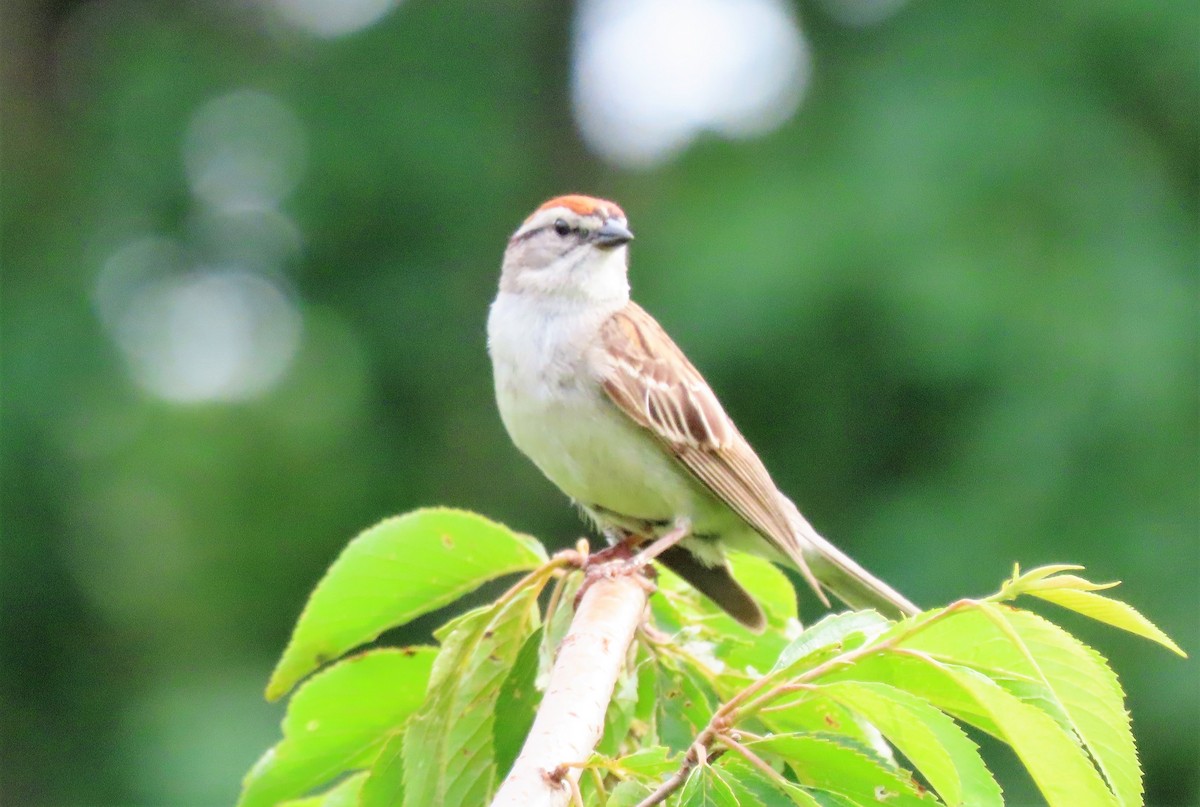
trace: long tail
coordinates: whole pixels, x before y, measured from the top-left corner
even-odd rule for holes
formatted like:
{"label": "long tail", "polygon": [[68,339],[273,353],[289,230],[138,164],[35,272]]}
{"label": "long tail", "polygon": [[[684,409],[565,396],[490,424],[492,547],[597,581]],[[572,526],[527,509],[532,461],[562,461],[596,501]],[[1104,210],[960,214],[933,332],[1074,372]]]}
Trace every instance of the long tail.
{"label": "long tail", "polygon": [[852,609],[874,608],[887,616],[904,617],[920,613],[921,609],[895,590],[874,576],[820,535],[799,512],[791,502],[787,502],[804,561],[821,584]]}

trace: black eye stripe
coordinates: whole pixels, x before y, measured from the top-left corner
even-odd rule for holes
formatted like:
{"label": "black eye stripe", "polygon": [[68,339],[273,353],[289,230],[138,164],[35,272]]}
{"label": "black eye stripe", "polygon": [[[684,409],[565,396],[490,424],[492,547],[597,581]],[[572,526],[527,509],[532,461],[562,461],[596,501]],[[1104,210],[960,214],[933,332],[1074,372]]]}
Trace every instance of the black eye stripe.
{"label": "black eye stripe", "polygon": [[[513,236],[508,243],[513,244],[522,242],[538,234],[548,230],[552,230],[560,236],[564,238],[572,234],[577,234],[585,239],[589,237],[591,233],[591,229],[584,227],[571,227],[564,219],[558,219],[551,224],[544,225]],[[561,223],[565,230],[559,228]]]}

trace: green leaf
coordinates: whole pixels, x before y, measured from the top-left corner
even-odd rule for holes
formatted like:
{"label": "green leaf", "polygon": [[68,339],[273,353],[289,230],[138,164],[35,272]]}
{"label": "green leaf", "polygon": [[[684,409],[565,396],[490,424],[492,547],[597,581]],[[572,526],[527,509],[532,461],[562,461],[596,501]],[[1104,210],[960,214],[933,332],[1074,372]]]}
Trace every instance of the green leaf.
{"label": "green leaf", "polygon": [[862,715],[884,735],[925,777],[946,804],[993,805],[1003,807],[1001,790],[981,759],[977,747],[950,718],[927,702],[909,693],[885,684],[847,681],[822,686],[823,693]]}
{"label": "green leaf", "polygon": [[619,783],[612,789],[604,807],[635,807],[652,793],[651,788],[640,782],[632,780],[628,780]]}
{"label": "green leaf", "polygon": [[375,650],[343,660],[313,677],[292,696],[282,724],[284,739],[265,754],[246,775],[238,804],[244,807],[270,805],[299,796],[345,772],[368,764],[389,736],[422,704],[436,653],[432,648]]}
{"label": "green leaf", "polygon": [[758,556],[730,550],[727,554],[734,577],[750,593],[763,609],[769,625],[776,628],[786,628],[789,620],[798,620],[798,609],[795,588],[789,579],[775,564]]}
{"label": "green leaf", "polygon": [[675,750],[686,750],[693,742],[697,734],[705,728],[712,716],[715,699],[708,684],[686,667],[676,667],[665,660],[661,663],[658,677],[658,696],[656,706],[659,737],[663,744]]}
{"label": "green leaf", "polygon": [[404,741],[405,805],[421,806],[427,805],[484,804],[494,787],[496,772],[493,744],[493,733],[499,689],[538,621],[537,590],[528,587],[515,593],[509,600],[475,610],[454,621],[452,630],[445,637],[431,674],[428,696],[417,714],[410,721]]}
{"label": "green leaf", "polygon": [[534,685],[537,677],[540,645],[544,630],[538,627],[525,641],[499,692],[496,703],[496,715],[500,718],[494,722],[493,731],[496,770],[500,779],[506,776],[520,752],[533,722],[542,694]]}
{"label": "green leaf", "polygon": [[637,669],[637,699],[634,709],[634,720],[630,727],[630,735],[633,742],[652,745],[658,743],[658,732],[656,716],[659,669],[658,663],[642,644],[638,642]]}
{"label": "green leaf", "polygon": [[951,715],[984,729],[1012,747],[1028,770],[1050,805],[1116,805],[1115,799],[1077,741],[1048,714],[1015,696],[980,672],[969,667],[939,662],[927,654],[909,651],[902,655],[890,654],[865,660],[848,669],[833,673],[825,679],[880,680],[916,694]]}
{"label": "green leaf", "polygon": [[871,681],[888,684],[911,693],[928,701],[943,711],[1000,739],[1001,731],[986,709],[954,679],[947,669],[936,663],[930,657],[914,653],[902,654],[893,652],[865,657],[852,666],[833,670],[815,679],[815,683],[846,680]]}
{"label": "green leaf", "polygon": [[611,700],[606,711],[603,734],[596,748],[602,754],[613,756],[618,755],[629,734],[635,720],[638,703],[638,687],[641,665],[635,665],[631,667],[627,664],[621,671],[616,682]]}
{"label": "green leaf", "polygon": [[844,796],[859,804],[885,804],[891,807],[913,807],[934,803],[929,794],[923,799],[911,782],[867,756],[832,740],[808,735],[791,734],[774,736],[748,745],[754,752],[778,755],[788,764],[801,784],[814,787]]}
{"label": "green leaf", "polygon": [[828,615],[802,633],[782,650],[772,669],[772,673],[790,668],[798,662],[811,656],[819,650],[838,646],[855,634],[862,634],[862,638],[868,641],[883,633],[892,623],[876,612],[871,610]]}
{"label": "green leaf", "polygon": [[367,777],[366,773],[359,773],[344,779],[332,788],[322,793],[304,798],[280,802],[278,807],[359,807],[361,790]]}
{"label": "green leaf", "polygon": [[357,807],[393,807],[403,802],[404,787],[403,772],[403,749],[404,731],[397,731],[385,744],[376,758],[361,789]]}
{"label": "green leaf", "polygon": [[1047,578],[1064,572],[1082,570],[1082,566],[1070,564],[1057,564],[1044,566],[1022,573],[1019,564],[1014,564],[1013,576],[1003,584],[1000,591],[989,599],[996,601],[1011,600],[1024,593]]}
{"label": "green leaf", "polygon": [[1100,655],[1054,624],[1034,614],[987,603],[984,612],[1006,627],[1012,639],[1019,647],[1032,669],[1032,673],[1050,692],[1058,709],[1065,714],[1071,728],[1095,759],[1121,805],[1139,805],[1142,801],[1142,780],[1133,737],[1124,703],[1124,694],[1115,675]]}
{"label": "green leaf", "polygon": [[1141,803],[1141,776],[1122,691],[1114,673],[1097,653],[1052,623],[1036,615],[996,603],[984,602],[927,628],[902,644],[948,661],[972,667],[1031,705],[1038,707],[1073,735],[1078,737],[1095,760],[1121,804]]}
{"label": "green leaf", "polygon": [[744,807],[748,804],[760,804],[764,807],[822,807],[816,798],[802,788],[779,777],[771,777],[739,755],[734,750],[723,755],[713,766],[733,788]]}
{"label": "green leaf", "polygon": [[679,803],[688,807],[741,807],[740,803],[729,783],[722,778],[708,765],[699,765],[691,771],[680,793]]}
{"label": "green leaf", "polygon": [[546,560],[544,551],[536,541],[472,513],[448,509],[426,509],[386,520],[353,538],[320,581],[305,606],[288,645],[266,688],[267,700],[278,699],[306,675],[358,645],[375,639],[382,632],[449,603],[495,577],[535,567]]}
{"label": "green leaf", "polygon": [[1098,591],[1110,589],[1120,585],[1119,581],[1103,583],[1095,583],[1078,576],[1069,574],[1059,574],[1042,580],[1029,583],[1025,588],[1026,593],[1048,590],[1061,589],[1068,589],[1084,591]]}
{"label": "green leaf", "polygon": [[1089,590],[1065,589],[1040,589],[1028,591],[1030,595],[1056,604],[1097,620],[1158,643],[1185,659],[1188,655],[1168,636],[1133,607],[1122,601],[1103,596]]}
{"label": "green leaf", "polygon": [[680,757],[663,746],[655,746],[639,750],[616,759],[609,765],[610,769],[626,775],[633,775],[652,779],[656,779],[676,769],[680,763]]}
{"label": "green leaf", "polygon": [[1043,567],[1021,574],[1018,566],[1014,570],[1014,575],[990,601],[1010,600],[1021,594],[1028,594],[1062,606],[1105,623],[1151,640],[1186,658],[1186,653],[1160,629],[1127,603],[1094,593],[1118,586],[1119,582],[1095,583],[1078,576],[1064,572],[1083,570],[1081,565],[1055,565]]}
{"label": "green leaf", "polygon": [[808,690],[784,696],[773,702],[769,709],[760,712],[755,716],[774,733],[833,733],[852,740],[866,748],[872,748],[874,738],[864,730],[861,718],[820,691]]}
{"label": "green leaf", "polygon": [[1117,802],[1074,738],[1068,734],[1047,714],[1021,701],[981,674],[968,668],[944,665],[964,688],[987,710],[1000,729],[1000,737],[1016,751],[1051,807],[1079,805],[1113,805]]}
{"label": "green leaf", "polygon": [[562,639],[566,636],[575,613],[573,603],[585,576],[581,574],[572,573],[557,582],[555,587],[558,591],[557,605],[553,611],[547,614],[539,655],[539,683],[547,680]]}

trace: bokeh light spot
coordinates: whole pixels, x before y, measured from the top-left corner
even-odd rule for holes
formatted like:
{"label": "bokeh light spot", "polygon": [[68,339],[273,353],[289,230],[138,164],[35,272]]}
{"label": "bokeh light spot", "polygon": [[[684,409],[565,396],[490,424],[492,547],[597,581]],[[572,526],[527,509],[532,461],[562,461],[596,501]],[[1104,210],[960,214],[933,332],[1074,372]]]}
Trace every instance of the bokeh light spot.
{"label": "bokeh light spot", "polygon": [[281,18],[293,26],[314,35],[327,38],[342,36],[365,28],[377,22],[398,4],[398,0],[273,0],[273,5]]}
{"label": "bokeh light spot", "polygon": [[729,137],[748,137],[771,131],[791,116],[799,105],[809,74],[808,48],[788,5],[780,0],[583,0],[576,19],[573,89],[575,114],[584,139],[595,152],[611,162],[628,167],[647,167],[662,163],[683,149],[696,135],[707,130]]}
{"label": "bokeh light spot", "polygon": [[301,333],[301,315],[290,296],[273,280],[236,268],[199,268],[180,272],[181,251],[166,239],[141,239],[115,252],[99,275],[94,294],[100,317],[111,332],[136,382],[156,397],[180,403],[247,400],[266,392],[283,377],[297,351]]}
{"label": "bokeh light spot", "polygon": [[216,98],[201,106],[190,121],[184,144],[184,162],[187,178],[193,193],[215,207],[229,209],[273,208],[294,188],[302,173],[305,159],[305,144],[301,126],[290,108],[274,96],[254,90],[238,90]]}

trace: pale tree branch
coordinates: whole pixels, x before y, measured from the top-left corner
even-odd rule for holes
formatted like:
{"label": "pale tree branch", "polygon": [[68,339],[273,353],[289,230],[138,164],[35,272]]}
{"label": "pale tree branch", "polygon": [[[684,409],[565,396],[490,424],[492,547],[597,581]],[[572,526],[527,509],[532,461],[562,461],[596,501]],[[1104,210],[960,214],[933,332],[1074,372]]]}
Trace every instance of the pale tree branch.
{"label": "pale tree branch", "polygon": [[651,583],[624,561],[616,561],[588,568],[589,579],[569,629],[558,650],[541,705],[520,754],[492,802],[492,807],[566,807],[576,791],[581,768],[567,764],[588,759],[602,736],[605,714],[637,629],[644,615]]}

